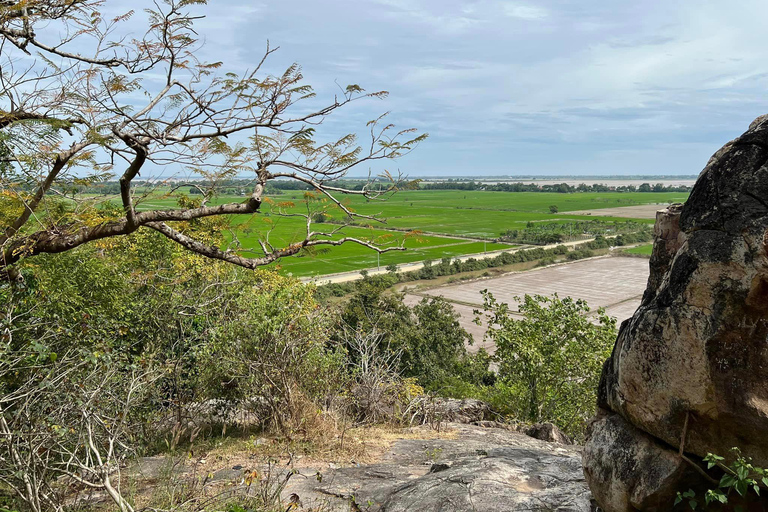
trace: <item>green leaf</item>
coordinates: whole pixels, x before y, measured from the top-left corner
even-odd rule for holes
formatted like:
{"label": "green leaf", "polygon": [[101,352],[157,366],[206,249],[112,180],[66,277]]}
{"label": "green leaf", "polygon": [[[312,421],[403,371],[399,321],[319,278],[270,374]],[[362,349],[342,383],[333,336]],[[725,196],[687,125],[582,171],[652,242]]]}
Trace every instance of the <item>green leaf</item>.
{"label": "green leaf", "polygon": [[727,503],[728,500],[726,495],[721,491],[716,489],[708,490],[705,496],[705,502],[708,506],[711,503],[716,502],[723,503]]}
{"label": "green leaf", "polygon": [[721,488],[725,488],[734,487],[737,481],[736,477],[732,475],[727,474],[722,477],[719,485]]}

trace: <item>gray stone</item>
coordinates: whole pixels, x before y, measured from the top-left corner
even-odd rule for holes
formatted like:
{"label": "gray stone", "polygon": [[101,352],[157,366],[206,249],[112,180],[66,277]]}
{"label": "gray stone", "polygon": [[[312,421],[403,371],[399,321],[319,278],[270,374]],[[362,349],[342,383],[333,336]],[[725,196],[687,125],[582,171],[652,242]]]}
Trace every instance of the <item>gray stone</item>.
{"label": "gray stone", "polygon": [[647,434],[634,427],[616,413],[604,413],[589,426],[588,439],[583,452],[584,470],[595,498],[605,510],[613,512],[665,512],[673,509],[676,491],[685,491],[698,482],[698,474],[675,452]]}
{"label": "gray stone", "polygon": [[532,425],[524,429],[524,433],[529,436],[543,441],[568,445],[573,444],[572,440],[555,425],[549,422],[533,424]]}
{"label": "gray stone", "polygon": [[460,423],[470,423],[495,419],[496,416],[492,411],[488,403],[475,399],[464,399],[440,398],[436,400],[436,414],[442,421]]}
{"label": "gray stone", "polygon": [[[768,467],[768,115],[754,121],[747,132],[718,151],[709,161],[683,207],[675,206],[658,213],[649,284],[636,314],[622,324],[611,356],[605,364],[598,392],[598,407],[619,414],[598,421],[585,448],[585,473],[598,502],[609,512],[632,510],[624,507],[635,502],[630,491],[641,484],[647,491],[652,464],[644,464],[657,452],[665,476],[654,481],[660,497],[664,488],[674,497],[670,484],[675,473],[667,456],[681,448],[693,459],[712,453],[727,456],[732,447],[739,447],[759,466]],[[605,477],[616,470],[615,459],[636,451],[635,466],[624,465],[625,472],[615,485]],[[641,504],[631,505],[639,510],[654,510]]]}
{"label": "gray stone", "polygon": [[390,451],[379,463],[338,469],[324,473],[321,484],[312,478],[291,480],[294,487],[286,488],[286,493],[296,492],[304,503],[322,504],[329,511],[351,511],[349,503],[352,499],[364,510],[387,512],[414,511],[531,511],[590,512],[592,505],[581,467],[581,458],[579,449],[540,441],[517,432],[460,424],[449,424],[450,428],[458,431],[458,440],[402,440],[395,443]]}
{"label": "gray stone", "polygon": [[712,158],[698,180],[679,217],[679,234],[674,234],[674,222],[670,222],[655,245],[654,254],[667,270],[662,276],[655,269],[642,304],[633,317],[623,324],[611,359],[606,367],[600,396],[604,399],[603,407],[618,412],[635,425],[672,446],[679,446],[686,415],[690,418],[685,450],[701,456],[711,452],[727,454],[731,447],[738,446],[750,454],[759,465],[768,466],[768,444],[764,441],[768,428],[768,165],[768,122],[761,118],[744,135],[728,144]]}

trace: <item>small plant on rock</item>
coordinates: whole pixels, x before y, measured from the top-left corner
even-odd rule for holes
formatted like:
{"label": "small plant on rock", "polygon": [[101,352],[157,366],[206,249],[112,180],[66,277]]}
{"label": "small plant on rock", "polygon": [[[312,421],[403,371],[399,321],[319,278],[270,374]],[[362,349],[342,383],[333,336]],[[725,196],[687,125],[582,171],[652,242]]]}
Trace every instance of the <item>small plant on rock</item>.
{"label": "small plant on rock", "polygon": [[[732,451],[735,458],[731,464],[725,464],[725,458],[711,453],[704,458],[708,469],[719,468],[724,473],[719,481],[712,479],[712,483],[717,486],[706,491],[703,496],[704,505],[708,506],[715,503],[728,504],[730,498],[734,496],[734,492],[744,498],[759,497],[762,491],[768,490],[768,469],[757,467],[751,463],[751,458],[743,456],[739,448],[733,447]],[[678,492],[675,502],[676,506],[686,501],[692,510],[696,510],[700,504],[700,500],[694,490],[690,489],[684,492]],[[744,509],[738,505],[734,508],[737,512]]]}

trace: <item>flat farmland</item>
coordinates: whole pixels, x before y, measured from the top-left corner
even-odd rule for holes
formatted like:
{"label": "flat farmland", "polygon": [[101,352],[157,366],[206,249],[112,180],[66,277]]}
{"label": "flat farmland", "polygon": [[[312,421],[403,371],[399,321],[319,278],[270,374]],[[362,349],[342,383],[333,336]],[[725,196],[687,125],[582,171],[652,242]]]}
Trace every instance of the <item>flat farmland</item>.
{"label": "flat farmland", "polygon": [[616,317],[619,322],[631,316],[639,305],[646,286],[649,273],[649,263],[647,259],[626,257],[604,257],[555,265],[547,267],[485,279],[434,288],[408,296],[409,303],[418,300],[425,296],[440,296],[454,304],[460,317],[459,321],[475,339],[474,351],[482,345],[482,337],[486,329],[473,323],[472,310],[482,308],[481,290],[489,290],[498,301],[508,303],[516,311],[515,298],[526,294],[552,296],[555,292],[561,297],[581,298],[587,301],[591,308],[605,307],[608,315]]}
{"label": "flat farmland", "polygon": [[583,215],[606,216],[634,218],[651,219],[655,219],[656,213],[660,208],[660,205],[652,205],[643,205],[607,208],[604,209],[576,211],[572,213]]}
{"label": "flat farmland", "polygon": [[[683,202],[688,198],[686,193],[642,193],[636,192],[572,193],[500,192],[444,190],[405,190],[392,195],[385,200],[369,200],[358,195],[338,195],[348,209],[364,215],[376,215],[386,222],[360,221],[327,238],[332,239],[348,236],[387,247],[403,245],[408,251],[394,251],[383,254],[379,259],[374,251],[359,245],[347,245],[339,247],[323,247],[303,253],[298,257],[286,258],[274,264],[284,272],[299,276],[315,276],[382,266],[476,254],[511,247],[489,241],[507,230],[523,229],[531,223],[563,224],[584,221],[586,211],[604,221],[625,222],[629,220],[650,224],[654,221],[650,213],[672,202]],[[321,213],[333,222],[340,222],[345,218],[343,212],[323,196],[302,191],[285,191],[271,196],[259,214],[231,217],[226,239],[227,246],[240,248],[246,256],[261,255],[258,239],[268,237],[274,247],[283,247],[303,239],[306,234],[305,220],[292,214]],[[167,208],[176,205],[176,199],[163,194],[158,190],[148,195],[140,204],[139,209]],[[211,199],[210,204],[245,201],[243,196],[223,195]],[[330,232],[340,227],[336,223],[317,223],[312,225],[315,231]],[[550,213],[550,206],[557,206],[558,214]]]}

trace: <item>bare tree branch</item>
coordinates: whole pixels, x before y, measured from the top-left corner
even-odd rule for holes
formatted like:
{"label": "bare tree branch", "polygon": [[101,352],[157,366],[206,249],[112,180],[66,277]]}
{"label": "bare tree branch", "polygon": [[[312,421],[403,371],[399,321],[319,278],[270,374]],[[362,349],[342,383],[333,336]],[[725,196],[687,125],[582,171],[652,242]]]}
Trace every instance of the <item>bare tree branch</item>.
{"label": "bare tree branch", "polygon": [[[261,73],[265,60],[277,50],[269,46],[253,68],[238,74],[220,71],[222,62],[204,63],[197,57],[202,44],[193,27],[199,16],[187,12],[195,4],[181,0],[157,3],[146,11],[146,34],[133,39],[123,27],[127,20],[137,15],[131,10],[108,21],[100,11],[102,0],[7,0],[0,3],[0,148],[2,152],[0,188],[12,208],[21,208],[6,225],[0,225],[0,278],[11,279],[19,272],[12,266],[33,255],[66,251],[100,239],[128,235],[145,226],[197,253],[252,269],[314,246],[354,243],[382,252],[397,249],[334,232],[313,231],[314,214],[307,203],[306,236],[279,250],[271,245],[267,235],[257,241],[265,256],[255,259],[198,242],[190,225],[174,225],[212,217],[260,213],[269,181],[290,178],[312,187],[349,221],[356,218],[383,222],[377,215],[357,214],[335,196],[340,193],[379,198],[397,190],[401,178],[392,178],[387,186],[350,190],[333,183],[361,164],[398,158],[414,149],[426,136],[396,129],[381,116],[365,125],[371,136],[364,149],[353,134],[322,142],[315,132],[326,117],[357,101],[387,97],[387,92],[369,92],[350,84],[323,106],[309,109],[299,105],[316,96],[312,88],[304,83],[300,67],[293,63],[281,76]],[[143,210],[141,202],[158,196],[146,182],[136,189],[141,170],[171,167],[197,177],[183,182],[206,183],[202,201],[182,200],[176,208]],[[118,179],[122,214],[101,216],[102,197],[73,197],[78,185]],[[217,196],[218,184],[242,174],[254,177],[252,196],[243,202],[209,206],[208,200]],[[162,74],[162,85],[147,79],[148,73]],[[124,161],[126,166],[115,176],[115,167]]]}

